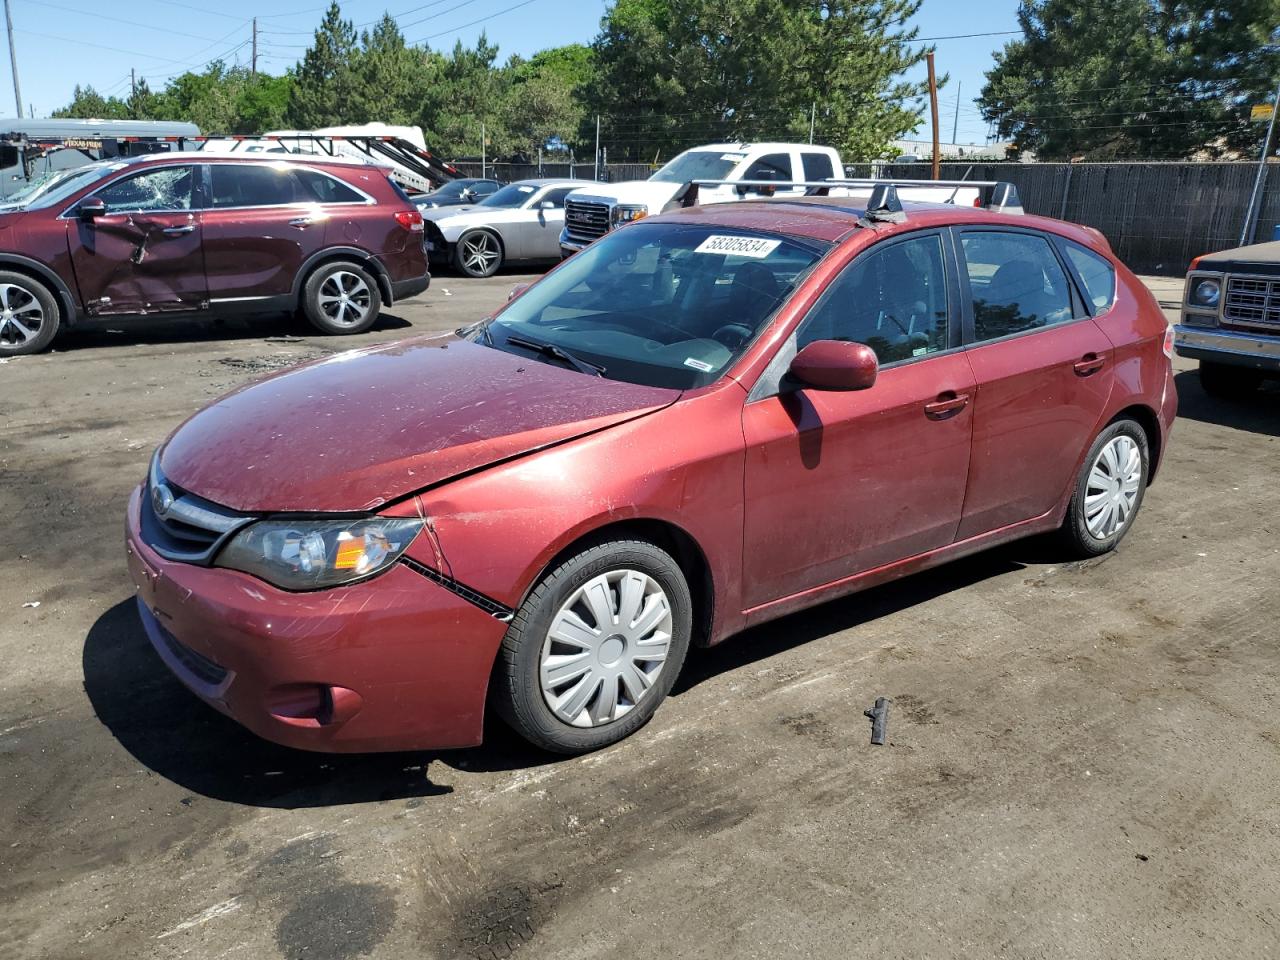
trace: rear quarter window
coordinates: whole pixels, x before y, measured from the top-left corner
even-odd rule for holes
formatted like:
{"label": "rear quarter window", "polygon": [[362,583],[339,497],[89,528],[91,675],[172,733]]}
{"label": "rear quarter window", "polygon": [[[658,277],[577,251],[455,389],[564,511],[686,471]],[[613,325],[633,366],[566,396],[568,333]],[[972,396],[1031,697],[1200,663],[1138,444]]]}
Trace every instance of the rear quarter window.
{"label": "rear quarter window", "polygon": [[1107,311],[1115,301],[1116,275],[1113,265],[1103,257],[1070,241],[1062,241],[1069,260],[1080,276],[1095,314]]}

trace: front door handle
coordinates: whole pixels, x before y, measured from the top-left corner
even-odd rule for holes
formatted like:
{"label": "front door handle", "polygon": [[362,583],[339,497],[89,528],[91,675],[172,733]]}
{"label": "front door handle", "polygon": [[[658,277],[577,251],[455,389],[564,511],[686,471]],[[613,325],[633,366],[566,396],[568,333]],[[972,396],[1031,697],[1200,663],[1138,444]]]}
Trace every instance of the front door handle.
{"label": "front door handle", "polygon": [[194,224],[187,224],[180,226],[175,226],[163,228],[163,234],[170,236],[174,236],[192,233],[196,228]]}
{"label": "front door handle", "polygon": [[959,394],[949,391],[939,395],[937,399],[925,405],[924,410],[927,417],[936,420],[946,419],[958,413],[966,407],[970,399],[970,394]]}
{"label": "front door handle", "polygon": [[298,217],[288,221],[288,224],[295,227],[304,228],[313,224],[314,223],[314,219],[310,217]]}
{"label": "front door handle", "polygon": [[1092,375],[1102,369],[1105,365],[1105,358],[1100,357],[1092,353],[1088,353],[1081,359],[1073,364],[1073,370],[1078,376],[1085,377]]}

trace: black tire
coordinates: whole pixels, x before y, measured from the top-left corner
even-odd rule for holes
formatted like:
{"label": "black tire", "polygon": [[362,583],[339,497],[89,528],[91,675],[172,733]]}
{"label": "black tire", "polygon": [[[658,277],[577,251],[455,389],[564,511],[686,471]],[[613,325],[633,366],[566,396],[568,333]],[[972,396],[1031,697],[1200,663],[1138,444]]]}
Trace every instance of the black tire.
{"label": "black tire", "polygon": [[[687,655],[692,629],[692,600],[686,579],[678,564],[668,553],[646,541],[608,541],[585,549],[547,574],[536,586],[514,616],[500,650],[491,687],[491,705],[516,732],[533,744],[554,753],[577,754],[593,751],[622,740],[647,723],[670,691]],[[542,652],[554,617],[579,588],[601,574],[630,569],[649,576],[665,593],[671,613],[672,630],[667,656],[652,684],[626,713],[596,726],[576,727],[558,717],[544,698],[541,681]]]}
{"label": "black tire", "polygon": [[55,296],[44,284],[24,274],[7,271],[0,271],[0,343],[0,357],[34,354],[46,350],[57,334],[60,323],[60,313]]}
{"label": "black tire", "polygon": [[[362,333],[370,329],[377,320],[382,302],[380,290],[375,278],[363,267],[351,261],[339,261],[321,265],[308,278],[303,288],[302,313],[317,330],[330,335],[346,335]],[[344,292],[351,298],[344,304],[340,298]]]}
{"label": "black tire", "polygon": [[1201,360],[1199,366],[1199,377],[1202,387],[1207,394],[1215,398],[1231,400],[1243,400],[1253,395],[1261,385],[1263,378],[1262,372],[1240,366],[1216,363]]}
{"label": "black tire", "polygon": [[492,276],[501,267],[504,257],[503,245],[495,233],[483,229],[469,230],[462,235],[454,246],[453,261],[456,268],[467,276],[475,278],[486,278]]}
{"label": "black tire", "polygon": [[[1072,554],[1079,558],[1099,556],[1114,549],[1131,527],[1141,507],[1150,471],[1149,443],[1145,431],[1136,421],[1124,419],[1112,423],[1100,433],[1091,446],[1077,475],[1075,487],[1060,533],[1061,537]],[[1136,495],[1126,518],[1108,535],[1099,537],[1090,531],[1086,509],[1090,474],[1103,449],[1121,435],[1128,437],[1136,445],[1140,459],[1140,472],[1138,477]]]}

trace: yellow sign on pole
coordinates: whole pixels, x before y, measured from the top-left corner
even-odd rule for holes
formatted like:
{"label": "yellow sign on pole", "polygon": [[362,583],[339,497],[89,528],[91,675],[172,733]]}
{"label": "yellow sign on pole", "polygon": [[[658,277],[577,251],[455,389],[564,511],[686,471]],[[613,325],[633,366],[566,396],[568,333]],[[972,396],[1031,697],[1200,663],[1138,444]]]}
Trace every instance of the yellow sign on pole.
{"label": "yellow sign on pole", "polygon": [[1252,105],[1250,117],[1252,123],[1266,123],[1270,121],[1273,113],[1273,105],[1269,104]]}

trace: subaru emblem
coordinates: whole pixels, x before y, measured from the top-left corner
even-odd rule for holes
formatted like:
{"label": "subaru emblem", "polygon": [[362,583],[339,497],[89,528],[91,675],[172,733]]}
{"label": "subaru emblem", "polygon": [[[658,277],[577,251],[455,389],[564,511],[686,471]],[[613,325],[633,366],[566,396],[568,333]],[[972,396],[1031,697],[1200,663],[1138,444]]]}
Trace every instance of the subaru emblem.
{"label": "subaru emblem", "polygon": [[160,483],[153,488],[151,495],[153,510],[160,519],[165,518],[175,499],[171,490],[165,483]]}

